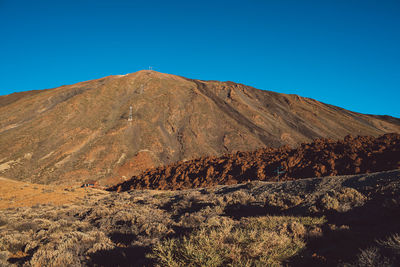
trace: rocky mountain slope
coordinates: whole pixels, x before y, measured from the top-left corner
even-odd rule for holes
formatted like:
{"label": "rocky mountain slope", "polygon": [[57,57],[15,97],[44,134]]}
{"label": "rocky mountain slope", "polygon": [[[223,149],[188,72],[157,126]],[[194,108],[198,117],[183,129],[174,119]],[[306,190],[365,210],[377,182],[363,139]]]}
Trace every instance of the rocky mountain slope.
{"label": "rocky mountain slope", "polygon": [[336,141],[325,139],[318,139],[310,144],[303,144],[297,148],[282,147],[278,148],[265,148],[252,152],[239,152],[218,157],[206,157],[184,162],[179,162],[147,171],[133,177],[129,180],[110,188],[111,191],[125,191],[133,189],[157,189],[168,190],[185,189],[199,187],[208,187],[217,185],[242,183],[253,180],[272,181],[295,180],[301,178],[356,174],[391,170],[400,168],[400,134],[386,134],[377,138],[366,136],[361,136],[354,138],[347,135],[344,140]]}
{"label": "rocky mountain slope", "polygon": [[[90,179],[100,180],[104,184],[111,184],[150,168],[209,155],[217,156],[238,151],[249,151],[263,147],[293,146],[322,137],[338,139],[348,134],[375,136],[391,132],[400,132],[400,120],[392,117],[360,114],[304,97],[259,90],[245,85],[227,82],[193,80],[152,71],[140,71],[132,74],[112,76],[46,90],[17,93],[0,97],[0,176],[39,183],[78,183]],[[133,120],[128,122],[131,105]]]}

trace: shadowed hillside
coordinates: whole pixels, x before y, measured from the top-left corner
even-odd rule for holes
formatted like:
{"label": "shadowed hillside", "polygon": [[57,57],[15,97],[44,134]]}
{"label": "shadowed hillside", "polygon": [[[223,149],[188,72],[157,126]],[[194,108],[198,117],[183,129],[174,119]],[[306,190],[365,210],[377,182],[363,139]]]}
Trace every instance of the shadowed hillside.
{"label": "shadowed hillside", "polygon": [[[0,176],[39,183],[79,183],[91,179],[100,180],[102,184],[114,184],[150,168],[205,156],[219,156],[226,153],[254,150],[263,147],[278,147],[286,144],[294,146],[320,137],[338,139],[348,134],[376,136],[387,132],[400,132],[400,121],[395,118],[359,114],[303,97],[260,90],[233,82],[201,81],[150,71],[140,71],[132,74],[112,76],[46,90],[0,96]],[[133,121],[128,122],[130,105],[133,111]]]}
{"label": "shadowed hillside", "polygon": [[221,157],[206,157],[184,162],[181,162],[147,171],[109,189],[121,191],[144,188],[170,190],[212,186],[220,184],[234,184],[254,180],[274,181],[291,180],[303,178],[364,173],[391,170],[400,168],[400,134],[386,134],[377,138],[369,136],[361,136],[355,137],[347,136],[341,141],[335,141],[327,139],[318,139],[310,144],[303,144],[297,148],[282,147],[278,148],[266,148],[251,152],[238,152],[234,154],[228,154]]}

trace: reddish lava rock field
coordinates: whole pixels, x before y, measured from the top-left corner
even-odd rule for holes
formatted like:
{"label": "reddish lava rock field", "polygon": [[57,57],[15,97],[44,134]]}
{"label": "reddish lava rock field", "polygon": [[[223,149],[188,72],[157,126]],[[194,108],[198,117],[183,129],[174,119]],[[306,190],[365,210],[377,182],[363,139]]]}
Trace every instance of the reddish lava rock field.
{"label": "reddish lava rock field", "polygon": [[[178,162],[174,164],[149,170],[122,183],[109,188],[112,191],[124,191],[134,189],[151,189],[172,190],[212,186],[216,185],[241,183],[253,180],[272,181],[278,181],[293,180],[303,178],[339,175],[347,175],[382,171],[400,168],[400,134],[384,134],[380,137],[362,136],[355,137],[347,136],[343,140],[335,141],[328,139],[316,139],[313,143],[300,145],[297,149],[286,146],[279,148],[265,148],[250,152],[239,152],[218,157],[205,157],[184,162]],[[277,168],[284,172],[277,175]]]}

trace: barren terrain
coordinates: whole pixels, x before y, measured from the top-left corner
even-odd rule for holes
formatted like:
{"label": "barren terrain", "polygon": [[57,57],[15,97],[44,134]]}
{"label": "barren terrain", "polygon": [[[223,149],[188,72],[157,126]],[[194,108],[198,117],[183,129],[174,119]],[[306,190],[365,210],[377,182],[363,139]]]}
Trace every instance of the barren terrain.
{"label": "barren terrain", "polygon": [[199,187],[207,187],[222,184],[234,184],[254,180],[273,181],[291,180],[303,178],[364,173],[390,170],[400,168],[400,134],[386,134],[376,138],[369,136],[347,137],[343,140],[336,141],[327,139],[319,139],[309,144],[303,144],[297,148],[284,147],[278,148],[265,148],[250,152],[238,152],[234,154],[227,154],[220,157],[205,157],[189,161],[179,162],[147,171],[111,188],[109,189],[121,191],[146,188],[155,189],[183,189]]}
{"label": "barren terrain", "polygon": [[[151,168],[206,156],[217,156],[238,151],[249,151],[265,147],[296,146],[303,142],[310,142],[316,138],[330,138],[337,140],[349,134],[377,136],[386,133],[400,133],[400,120],[392,117],[360,114],[304,97],[277,93],[231,82],[203,81],[150,71],[140,71],[132,74],[112,76],[51,89],[17,93],[0,97],[0,175],[22,181],[31,181],[35,183],[73,185],[80,184],[88,180],[100,180],[101,185],[114,184]],[[130,105],[133,109],[133,120],[128,122]]]}
{"label": "barren terrain", "polygon": [[96,190],[100,192],[104,192],[97,189],[79,188],[64,186],[34,184],[26,182],[21,182],[1,177],[0,178],[0,209],[20,207],[28,207],[36,205],[45,204],[60,205],[65,204],[69,204],[81,201],[85,195],[90,191]]}

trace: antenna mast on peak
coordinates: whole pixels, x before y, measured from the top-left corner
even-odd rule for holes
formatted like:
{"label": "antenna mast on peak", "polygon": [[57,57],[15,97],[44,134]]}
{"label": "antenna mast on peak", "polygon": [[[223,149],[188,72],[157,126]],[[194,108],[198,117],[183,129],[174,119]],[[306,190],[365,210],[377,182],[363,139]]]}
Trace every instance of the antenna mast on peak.
{"label": "antenna mast on peak", "polygon": [[131,122],[133,121],[133,109],[131,105],[130,108],[130,109],[128,121]]}

